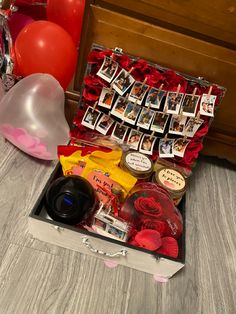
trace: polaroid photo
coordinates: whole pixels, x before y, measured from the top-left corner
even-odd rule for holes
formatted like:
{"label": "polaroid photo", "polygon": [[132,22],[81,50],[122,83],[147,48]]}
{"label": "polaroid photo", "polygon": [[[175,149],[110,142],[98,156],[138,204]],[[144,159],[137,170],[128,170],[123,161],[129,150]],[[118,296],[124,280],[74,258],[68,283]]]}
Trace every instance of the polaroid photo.
{"label": "polaroid photo", "polygon": [[105,222],[97,218],[95,218],[94,221],[94,225],[97,227],[103,229],[101,230],[105,230],[107,225]]}
{"label": "polaroid photo", "polygon": [[145,104],[145,106],[153,108],[158,109],[160,108],[161,102],[165,94],[165,91],[159,91],[159,90],[155,88],[151,88],[148,93]]}
{"label": "polaroid photo", "polygon": [[154,111],[149,109],[150,108],[143,108],[138,120],[137,125],[138,126],[145,129],[149,129],[155,113]]}
{"label": "polaroid photo", "polygon": [[182,135],[184,131],[184,129],[186,122],[187,118],[186,116],[176,115],[172,115],[171,122],[170,120],[169,133],[171,134],[175,134]]}
{"label": "polaroid photo", "polygon": [[185,94],[185,95],[182,102],[182,113],[184,116],[195,117],[197,106],[200,98],[201,97],[197,95],[193,96],[192,94]]}
{"label": "polaroid photo", "polygon": [[139,151],[142,153],[150,155],[154,154],[153,153],[154,145],[156,141],[157,138],[156,137],[152,137],[149,135],[144,135],[141,140],[140,145]]}
{"label": "polaroid photo", "polygon": [[183,135],[187,136],[188,137],[193,137],[204,121],[205,120],[193,118],[189,118],[189,120],[188,120],[186,125],[184,129]]}
{"label": "polaroid photo", "polygon": [[124,95],[125,93],[129,88],[135,81],[135,79],[125,70],[123,68],[113,82],[112,87],[117,91],[120,96]]}
{"label": "polaroid photo", "polygon": [[94,130],[97,122],[101,113],[101,112],[97,110],[92,107],[88,107],[88,108],[85,113],[83,118],[81,124],[89,128]]}
{"label": "polaroid photo", "polygon": [[175,156],[183,157],[188,144],[189,144],[190,140],[188,139],[183,138],[179,138],[174,141],[173,152]]}
{"label": "polaroid photo", "polygon": [[160,133],[164,133],[165,128],[168,121],[169,115],[162,112],[156,112],[151,126],[151,131],[154,131]]}
{"label": "polaroid photo", "polygon": [[100,132],[101,134],[106,135],[112,125],[113,125],[114,121],[109,115],[103,114],[101,118],[99,120],[96,126],[96,130]]}
{"label": "polaroid photo", "polygon": [[129,101],[124,112],[124,121],[133,125],[135,125],[136,122],[140,111],[141,111],[141,108],[137,105]]}
{"label": "polaroid photo", "polygon": [[213,95],[203,94],[201,99],[200,106],[200,114],[203,115],[213,117],[214,115],[214,109],[215,103],[217,96]]}
{"label": "polaroid photo", "polygon": [[138,150],[139,144],[142,137],[143,133],[140,132],[133,129],[132,129],[130,133],[127,141],[127,145],[131,148],[137,150]]}
{"label": "polaroid photo", "polygon": [[174,143],[174,139],[160,139],[159,144],[159,157],[164,158],[162,157],[169,158],[174,157],[173,148]]}
{"label": "polaroid photo", "polygon": [[97,73],[98,76],[102,78],[106,81],[110,83],[113,79],[115,76],[118,69],[118,63],[111,58],[107,57],[105,57],[103,63],[101,67]]}
{"label": "polaroid photo", "polygon": [[125,138],[126,135],[128,131],[128,127],[117,122],[116,122],[115,126],[111,135],[111,138],[115,139],[117,142],[122,143],[124,142]]}
{"label": "polaroid photo", "polygon": [[178,114],[180,109],[181,104],[184,94],[182,93],[172,92],[168,92],[167,95],[165,103],[164,108],[167,109],[167,113],[176,114]]}
{"label": "polaroid photo", "polygon": [[108,109],[111,109],[115,94],[115,91],[108,88],[103,87],[102,91],[99,98],[98,105],[102,107],[104,107]]}
{"label": "polaroid photo", "polygon": [[149,86],[147,85],[143,85],[143,83],[141,82],[135,82],[133,86],[132,87],[128,100],[134,102],[138,101],[137,102],[137,104],[141,105],[146,93],[148,90]]}
{"label": "polaroid photo", "polygon": [[126,235],[124,231],[119,229],[114,226],[108,225],[107,229],[108,235],[109,233],[108,237],[110,235],[116,239],[124,240],[124,239]]}
{"label": "polaroid photo", "polygon": [[116,101],[111,111],[111,114],[121,119],[124,119],[124,113],[126,109],[127,103],[127,99],[123,97],[119,96]]}

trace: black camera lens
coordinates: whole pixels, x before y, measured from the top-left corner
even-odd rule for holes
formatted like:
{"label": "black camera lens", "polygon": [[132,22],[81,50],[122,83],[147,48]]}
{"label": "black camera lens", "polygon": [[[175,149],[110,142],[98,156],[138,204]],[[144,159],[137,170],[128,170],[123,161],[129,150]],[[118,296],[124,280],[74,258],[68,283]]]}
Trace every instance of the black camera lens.
{"label": "black camera lens", "polygon": [[63,215],[64,212],[67,215],[71,213],[72,214],[75,209],[74,208],[75,204],[76,206],[76,199],[71,194],[67,193],[59,195],[56,199],[55,204],[55,210]]}
{"label": "black camera lens", "polygon": [[79,176],[69,176],[65,177],[61,177],[52,182],[48,189],[46,193],[46,209],[50,217],[54,220],[68,224],[77,224],[86,219],[92,214],[96,205],[96,199],[94,190],[91,184],[85,179]]}

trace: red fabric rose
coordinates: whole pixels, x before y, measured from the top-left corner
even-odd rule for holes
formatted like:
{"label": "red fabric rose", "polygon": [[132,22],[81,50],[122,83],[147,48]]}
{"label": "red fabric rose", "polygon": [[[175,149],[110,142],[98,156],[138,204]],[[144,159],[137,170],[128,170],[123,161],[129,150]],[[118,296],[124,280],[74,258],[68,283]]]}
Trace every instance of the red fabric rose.
{"label": "red fabric rose", "polygon": [[126,70],[129,70],[131,66],[130,67],[131,63],[131,59],[126,55],[122,55],[114,54],[113,60],[117,62],[118,62],[119,65]]}
{"label": "red fabric rose", "polygon": [[177,91],[178,85],[180,85],[180,89],[179,92],[181,93],[185,93],[187,88],[187,80],[185,79],[181,76],[177,74],[173,71],[171,70],[167,70],[162,74],[163,78],[163,82],[164,86],[163,89],[169,91]]}
{"label": "red fabric rose", "polygon": [[203,137],[204,136],[208,133],[209,127],[208,123],[209,123],[208,121],[204,121],[202,125],[199,129],[195,134],[194,137],[199,138]]}
{"label": "red fabric rose", "polygon": [[169,237],[165,237],[160,240],[162,240],[162,244],[160,248],[157,249],[156,252],[161,254],[176,258],[177,257],[179,253],[178,243],[175,238]]}
{"label": "red fabric rose", "polygon": [[155,230],[149,229],[145,229],[137,233],[134,239],[134,241],[139,245],[137,246],[142,247],[146,249],[154,251],[161,247],[162,243],[160,233]]}
{"label": "red fabric rose", "polygon": [[90,102],[97,101],[99,98],[101,93],[102,87],[95,86],[91,86],[89,87],[85,87],[83,91],[83,97],[84,97],[86,102]]}
{"label": "red fabric rose", "polygon": [[106,55],[107,56],[111,56],[112,52],[111,50],[94,50],[90,52],[88,56],[88,63],[102,63]]}
{"label": "red fabric rose", "polygon": [[84,80],[84,84],[87,86],[105,86],[104,82],[99,76],[95,75],[89,75],[85,77]]}
{"label": "red fabric rose", "polygon": [[134,67],[134,69],[141,70],[139,71],[146,72],[146,70],[147,70],[149,66],[147,62],[146,61],[142,59],[138,59],[137,61],[133,62],[132,67]]}
{"label": "red fabric rose", "polygon": [[99,98],[103,87],[106,86],[103,82],[98,76],[89,75],[84,78],[84,84],[85,84],[83,92],[84,101],[87,102],[94,102],[98,100]]}
{"label": "red fabric rose", "polygon": [[160,203],[157,202],[154,197],[138,197],[134,202],[134,206],[137,211],[138,212],[144,215],[157,218],[162,215],[162,209]]}
{"label": "red fabric rose", "polygon": [[191,167],[194,163],[198,157],[199,154],[203,147],[203,145],[202,141],[198,140],[199,139],[195,140],[193,139],[188,145],[185,151],[185,153],[183,157],[175,157],[174,160],[179,166],[191,168]]}
{"label": "red fabric rose", "polygon": [[166,222],[164,221],[158,220],[147,218],[145,219],[143,219],[141,229],[151,229],[155,230],[159,232],[161,236],[162,237],[169,234],[168,233],[169,228]]}
{"label": "red fabric rose", "polygon": [[[86,110],[78,110],[74,118],[73,123],[76,126],[80,128],[86,128],[81,124],[85,111]],[[77,131],[76,129],[72,129],[71,132],[70,136],[72,137],[76,137],[74,136]]]}
{"label": "red fabric rose", "polygon": [[160,87],[162,79],[162,75],[158,72],[159,73],[149,74],[148,74],[145,76],[147,80],[146,79],[146,84],[150,86],[158,88],[159,87]]}

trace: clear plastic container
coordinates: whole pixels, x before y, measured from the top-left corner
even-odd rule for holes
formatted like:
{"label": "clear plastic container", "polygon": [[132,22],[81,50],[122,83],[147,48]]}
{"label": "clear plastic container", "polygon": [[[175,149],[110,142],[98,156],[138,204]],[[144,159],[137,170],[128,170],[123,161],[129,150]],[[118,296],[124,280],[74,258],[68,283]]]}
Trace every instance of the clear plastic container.
{"label": "clear plastic container", "polygon": [[136,230],[149,229],[154,229],[160,232],[161,236],[169,236],[173,237],[177,239],[181,236],[183,229],[183,222],[181,214],[174,204],[168,192],[160,186],[152,182],[143,182],[138,184],[131,190],[122,207],[119,216],[126,220],[131,222],[135,226]]}

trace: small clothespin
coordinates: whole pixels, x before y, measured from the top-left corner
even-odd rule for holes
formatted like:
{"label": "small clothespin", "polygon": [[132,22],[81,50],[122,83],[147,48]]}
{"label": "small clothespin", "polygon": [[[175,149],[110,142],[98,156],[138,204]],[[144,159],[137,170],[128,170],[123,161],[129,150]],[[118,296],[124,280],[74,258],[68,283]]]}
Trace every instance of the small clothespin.
{"label": "small clothespin", "polygon": [[168,137],[168,133],[166,133],[163,139],[165,143],[167,141]]}
{"label": "small clothespin", "polygon": [[155,131],[153,131],[150,136],[150,140],[154,137],[155,133]]}
{"label": "small clothespin", "polygon": [[209,88],[209,90],[207,94],[207,99],[208,101],[210,97],[212,92],[213,87],[212,84]]}
{"label": "small clothespin", "polygon": [[199,121],[200,119],[200,110],[199,110],[196,116],[195,121]]}
{"label": "small clothespin", "polygon": [[122,127],[124,125],[124,121],[123,119],[119,126],[120,127]]}
{"label": "small clothespin", "polygon": [[98,103],[98,101],[96,101],[93,106],[92,112],[94,112]]}
{"label": "small clothespin", "polygon": [[109,93],[111,93],[113,88],[113,83],[114,85],[113,81],[110,85],[109,89]]}
{"label": "small clothespin", "polygon": [[128,71],[128,74],[131,74],[132,70],[133,72],[134,67],[130,67],[132,68]]}
{"label": "small clothespin", "polygon": [[159,93],[162,89],[164,85],[163,82],[158,89],[158,91]]}
{"label": "small clothespin", "polygon": [[208,94],[206,95],[210,96],[212,92],[213,87],[212,84],[209,88]]}
{"label": "small clothespin", "polygon": [[128,101],[129,94],[126,94],[124,98],[125,103],[129,102]]}
{"label": "small clothespin", "polygon": [[147,108],[147,112],[149,112],[151,108],[151,104],[150,102]]}
{"label": "small clothespin", "polygon": [[191,100],[193,101],[194,98],[196,94],[197,88],[198,87],[195,87],[193,92]]}
{"label": "small clothespin", "polygon": [[177,89],[176,94],[176,98],[177,98],[180,91],[181,85],[179,83]]}
{"label": "small clothespin", "polygon": [[146,76],[144,80],[142,83],[141,87],[142,89],[145,84],[146,84],[147,78]]}
{"label": "small clothespin", "polygon": [[168,106],[165,106],[163,112],[162,118],[164,118],[164,117],[167,113],[168,108],[166,107]]}
{"label": "small clothespin", "polygon": [[179,119],[181,120],[183,116],[183,107],[181,106],[179,114]]}

